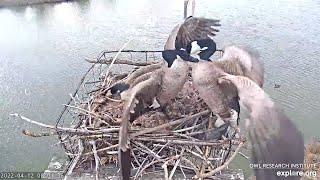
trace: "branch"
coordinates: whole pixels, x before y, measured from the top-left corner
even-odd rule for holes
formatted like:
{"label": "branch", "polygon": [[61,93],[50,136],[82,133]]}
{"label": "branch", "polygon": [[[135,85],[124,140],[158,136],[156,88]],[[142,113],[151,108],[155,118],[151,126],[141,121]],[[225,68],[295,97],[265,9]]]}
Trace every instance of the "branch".
{"label": "branch", "polygon": [[24,129],[23,128],[22,132],[24,135],[32,137],[39,137],[50,136],[57,135],[57,133],[55,132],[45,132],[37,133]]}
{"label": "branch", "polygon": [[[175,162],[175,164],[169,176],[169,180],[172,180],[172,178],[176,170],[176,169],[180,162],[181,158],[180,158]],[[181,150],[180,157],[181,157],[183,154],[186,148],[184,148]],[[166,177],[168,177],[167,175]]]}
{"label": "branch", "polygon": [[[105,117],[95,113],[79,107],[65,104],[63,105],[65,106],[79,110],[89,114],[90,115],[92,115],[98,118],[102,119],[106,119]],[[116,121],[113,117],[106,113],[103,114],[105,115],[113,121]]]}
{"label": "branch", "polygon": [[109,74],[111,68],[116,60],[120,54],[123,49],[124,51],[124,49],[132,40],[133,39],[129,39],[120,49],[112,60],[108,68],[106,73],[105,74],[105,78],[103,82],[102,87],[105,86],[107,78]]}
{"label": "branch", "polygon": [[169,161],[166,161],[162,166],[162,167],[164,170],[164,176],[165,180],[169,180],[168,175],[168,170],[167,165]]}
{"label": "branch", "polygon": [[[101,149],[96,150],[97,152],[101,152],[105,151],[115,148],[119,147],[118,146],[118,144],[114,144],[116,145],[112,145]],[[82,155],[85,155],[83,156],[95,154],[93,152],[89,152]]]}
{"label": "branch", "polygon": [[96,146],[96,142],[94,141],[90,141],[90,142],[92,145],[92,151],[94,155],[95,163],[95,168],[96,174],[95,179],[98,180],[99,178],[99,165],[100,159],[97,152]]}
{"label": "branch", "polygon": [[32,120],[26,117],[20,115],[16,113],[12,114],[9,114],[12,116],[20,118],[20,119],[39,126],[50,129],[53,129],[59,132],[65,133],[69,133],[81,135],[96,135],[108,133],[114,132],[118,132],[119,130],[119,128],[118,127],[114,128],[102,129],[95,130],[77,129],[70,128],[58,127],[50,125],[49,125]]}
{"label": "branch", "polygon": [[207,146],[211,146],[215,147],[219,146],[228,142],[228,141],[213,142],[197,141],[184,140],[170,139],[156,139],[140,137],[136,137],[131,139],[135,140],[144,141],[145,141],[161,143],[169,143],[167,142],[174,144],[191,145]]}
{"label": "branch", "polygon": [[171,127],[171,126],[179,124],[187,121],[192,120],[203,115],[205,115],[209,113],[210,111],[208,110],[206,110],[201,112],[190,116],[176,120],[177,121],[172,121],[168,123],[164,124],[161,125],[153,128],[148,128],[131,134],[131,137],[134,137],[141,136],[141,135],[153,132],[164,129],[164,128]]}
{"label": "branch", "polygon": [[73,170],[78,162],[83,152],[84,148],[83,143],[81,139],[79,139],[78,142],[78,155],[73,159],[72,163],[68,169],[68,170],[65,177],[64,176],[64,180],[67,180],[67,178],[73,171]]}
{"label": "branch", "polygon": [[[134,61],[118,59],[114,64],[123,64],[137,66],[145,66],[157,63],[159,63],[155,61],[143,62],[134,62]],[[85,60],[90,63],[99,64],[110,64],[112,63],[112,59],[95,60],[88,59],[86,58]]]}
{"label": "branch", "polygon": [[240,150],[244,143],[245,142],[241,142],[238,146],[235,151],[232,155],[223,165],[218,167],[215,169],[207,173],[199,175],[199,176],[198,178],[196,174],[195,178],[198,179],[202,179],[212,176],[216,173],[223,170],[224,169],[231,163]]}

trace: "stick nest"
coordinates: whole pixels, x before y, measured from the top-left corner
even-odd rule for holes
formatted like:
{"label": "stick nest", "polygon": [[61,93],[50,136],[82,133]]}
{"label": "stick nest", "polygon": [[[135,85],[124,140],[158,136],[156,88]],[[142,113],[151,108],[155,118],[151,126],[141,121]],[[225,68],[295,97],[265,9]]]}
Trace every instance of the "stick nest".
{"label": "stick nest", "polygon": [[[222,176],[219,172],[228,166],[233,157],[239,150],[244,140],[237,137],[236,130],[231,128],[226,133],[221,133],[219,129],[214,129],[214,123],[216,119],[215,115],[211,114],[207,106],[199,96],[190,79],[185,84],[183,89],[173,101],[165,109],[166,115],[159,109],[150,109],[137,115],[131,123],[130,134],[130,141],[132,168],[131,176],[135,179],[146,177],[151,173],[159,173],[162,178],[168,179],[176,177],[187,178],[204,178]],[[100,70],[96,70],[98,65],[93,65],[82,80],[80,88],[85,92],[81,92],[78,88],[70,101],[66,106],[66,110],[59,119],[57,126],[63,126],[69,118],[71,121],[73,131],[58,132],[61,143],[70,159],[69,167],[66,170],[69,175],[73,172],[85,172],[96,171],[96,177],[100,174],[102,168],[112,166],[118,169],[118,136],[123,108],[123,102],[112,98],[108,90],[113,84],[127,76],[127,73],[117,74],[108,73],[107,77],[102,69],[103,65],[99,65]],[[116,170],[113,175],[118,178],[118,173]],[[90,78],[87,77],[90,73],[94,75]]]}

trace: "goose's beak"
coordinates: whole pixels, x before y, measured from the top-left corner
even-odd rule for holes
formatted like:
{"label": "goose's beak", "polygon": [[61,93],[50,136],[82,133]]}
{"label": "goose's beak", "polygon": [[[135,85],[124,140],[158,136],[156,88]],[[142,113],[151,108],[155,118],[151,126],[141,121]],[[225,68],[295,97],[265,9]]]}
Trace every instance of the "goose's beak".
{"label": "goose's beak", "polygon": [[197,41],[193,41],[191,44],[191,49],[190,54],[195,55],[199,54],[201,51],[202,50],[206,50],[204,48],[208,49],[207,48],[207,47],[202,48],[198,45]]}

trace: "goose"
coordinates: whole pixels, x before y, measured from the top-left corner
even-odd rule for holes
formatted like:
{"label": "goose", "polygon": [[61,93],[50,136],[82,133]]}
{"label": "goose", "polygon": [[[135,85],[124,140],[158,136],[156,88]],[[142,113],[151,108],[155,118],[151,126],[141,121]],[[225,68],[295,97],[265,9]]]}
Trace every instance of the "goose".
{"label": "goose", "polygon": [[[183,87],[188,77],[189,67],[190,67],[189,63],[194,63],[199,61],[198,58],[193,57],[188,53],[194,53],[203,58],[209,60],[208,56],[213,54],[215,50],[215,44],[213,40],[206,40],[210,36],[214,36],[218,30],[214,28],[220,25],[218,20],[202,18],[198,18],[190,16],[183,22],[174,27],[167,40],[162,53],[163,58],[165,61],[158,64],[162,66],[158,68],[145,68],[149,70],[142,70],[135,74],[133,78],[129,77],[128,79],[113,87],[112,90],[115,93],[120,93],[121,99],[125,100],[124,107],[119,134],[119,160],[122,179],[129,179],[131,170],[130,150],[129,141],[129,122],[131,113],[134,112],[136,105],[142,101],[150,103],[155,98],[160,105],[160,107],[165,107],[178,93]],[[133,83],[134,81],[138,83]]]}
{"label": "goose", "polygon": [[120,167],[122,179],[130,179],[131,167],[130,151],[129,140],[129,122],[131,118],[131,114],[134,112],[136,105],[142,101],[149,102],[149,106],[156,98],[162,108],[171,101],[170,100],[176,96],[183,86],[187,79],[188,75],[188,68],[187,64],[182,64],[177,67],[175,62],[172,67],[168,67],[162,63],[162,67],[153,71],[141,76],[145,76],[145,80],[141,81],[135,85],[126,90],[121,93],[121,97],[124,101],[124,107],[121,122],[119,134],[119,157]]}
{"label": "goose", "polygon": [[[254,169],[254,173],[257,179],[262,180],[269,180],[284,179],[278,176],[277,177],[277,172],[282,170],[295,172],[303,170],[301,169],[295,169],[292,165],[304,164],[304,141],[301,133],[283,111],[277,107],[268,94],[261,89],[260,85],[253,81],[248,77],[226,74],[218,79],[218,84],[222,85],[225,84],[232,84],[236,87],[240,100],[240,104],[248,110],[249,114],[246,124],[250,141],[252,145],[252,163],[257,164],[289,164],[289,168],[285,169]],[[287,177],[287,178],[294,179],[300,179],[300,176]]]}
{"label": "goose", "polygon": [[224,48],[224,52],[223,56],[219,59],[211,62],[201,60],[197,63],[193,65],[192,70],[192,78],[194,85],[199,92],[200,97],[202,98],[214,114],[218,116],[215,126],[218,127],[226,122],[230,122],[232,126],[239,125],[239,115],[240,111],[239,100],[235,87],[226,89],[222,86],[218,85],[217,81],[219,77],[226,73],[230,74],[237,75],[247,76],[262,87],[264,79],[264,71],[263,64],[259,60],[258,55],[250,50],[232,45]]}
{"label": "goose", "polygon": [[[185,73],[189,66],[184,62],[198,62],[200,57],[200,59],[209,61],[211,56],[216,50],[216,44],[210,37],[214,36],[220,30],[213,28],[219,26],[219,20],[193,17],[194,7],[194,0],[186,0],[184,6],[185,12],[190,4],[192,4],[192,13],[188,18],[186,14],[184,16],[185,20],[174,27],[168,38],[163,51],[162,56],[165,61],[160,63],[143,67],[134,72],[125,80],[118,83],[111,87],[111,93],[114,95],[121,95],[122,92],[126,91],[138,83],[148,78],[154,70],[162,68],[165,75],[163,87],[173,87],[174,90],[166,90],[162,92],[169,92],[175,95],[182,87],[185,81],[179,82],[179,77],[185,77]],[[159,98],[160,105],[168,101],[167,98]],[[195,58],[190,55],[195,54],[199,58]],[[165,66],[165,62],[167,63],[167,67]],[[172,80],[176,81],[173,84]],[[159,96],[163,97],[167,96]]]}

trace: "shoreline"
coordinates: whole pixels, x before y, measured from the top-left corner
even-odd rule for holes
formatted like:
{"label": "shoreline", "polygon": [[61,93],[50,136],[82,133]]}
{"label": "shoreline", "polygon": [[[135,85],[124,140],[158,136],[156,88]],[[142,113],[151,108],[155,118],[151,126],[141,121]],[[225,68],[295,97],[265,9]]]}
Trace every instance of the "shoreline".
{"label": "shoreline", "polygon": [[72,0],[1,0],[0,3],[0,8],[11,7],[20,6],[24,6],[40,4],[54,3],[63,2],[74,1]]}

